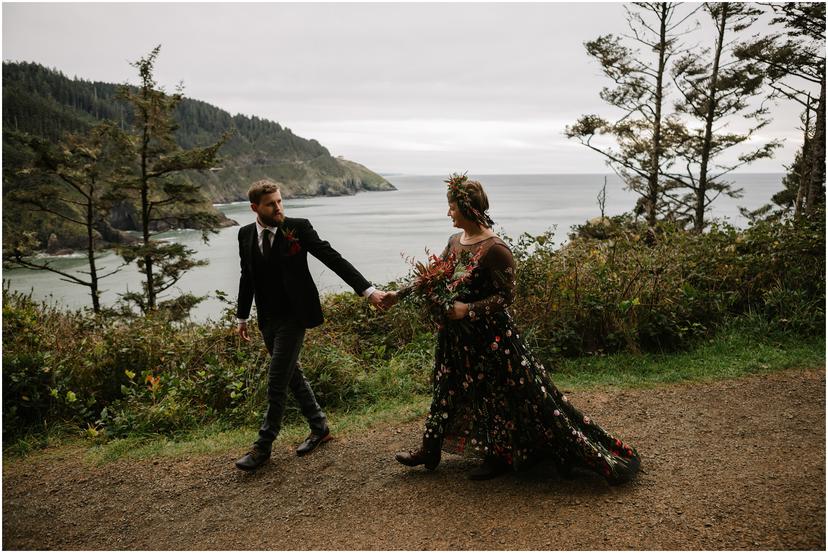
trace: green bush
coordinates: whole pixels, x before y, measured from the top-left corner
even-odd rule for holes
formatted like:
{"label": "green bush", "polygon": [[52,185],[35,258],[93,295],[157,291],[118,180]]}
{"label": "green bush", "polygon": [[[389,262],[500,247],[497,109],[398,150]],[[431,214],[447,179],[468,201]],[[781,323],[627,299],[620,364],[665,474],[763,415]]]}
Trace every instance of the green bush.
{"label": "green bush", "polygon": [[619,351],[671,351],[689,346],[697,336],[707,335],[728,315],[758,311],[792,332],[815,332],[824,327],[825,278],[825,236],[819,217],[814,221],[760,222],[743,231],[727,225],[716,225],[701,235],[666,226],[660,227],[653,241],[642,227],[632,224],[625,230],[616,220],[610,238],[576,236],[562,247],[554,247],[551,232],[537,237],[523,235],[511,244],[518,263],[516,304],[512,307],[520,324],[534,336],[539,354],[547,357],[561,354],[571,356]]}
{"label": "green bush", "polygon": [[[229,307],[221,321],[207,324],[175,323],[160,317],[142,317],[125,320],[116,316],[60,311],[32,300],[30,296],[4,291],[3,329],[4,333],[4,439],[8,442],[42,427],[49,421],[69,421],[97,435],[103,432],[110,437],[153,433],[176,434],[219,420],[231,424],[256,424],[266,408],[266,373],[270,358],[252,320],[253,338],[248,345],[235,335],[235,320]],[[328,323],[308,332],[302,356],[302,366],[324,408],[357,408],[382,399],[403,398],[427,391],[433,335],[418,313],[376,313],[363,299],[351,294],[327,295],[323,303]],[[289,412],[299,411],[289,402]]]}
{"label": "green bush", "polygon": [[[672,351],[688,347],[730,318],[745,314],[764,330],[803,336],[823,332],[825,319],[825,242],[823,220],[759,222],[744,230],[718,224],[699,235],[662,225],[655,233],[622,217],[614,218],[603,234],[578,234],[562,247],[554,246],[551,232],[509,240],[518,265],[516,299],[512,310],[526,340],[541,358],[620,352]],[[112,314],[94,316],[86,312],[65,312],[3,289],[3,439],[7,442],[69,423],[99,438],[154,433],[175,434],[209,424],[257,424],[266,406],[266,374],[269,358],[253,323],[253,340],[246,344],[236,336],[232,306],[228,305],[221,321],[204,324],[174,322],[159,316],[124,319]],[[323,407],[345,410],[429,392],[435,332],[426,314],[403,302],[388,312],[375,312],[364,299],[348,292],[324,297],[325,324],[307,332],[301,363]],[[298,416],[298,409],[289,403],[289,415]]]}
{"label": "green bush", "polygon": [[81,312],[63,312],[33,301],[30,297],[4,291],[3,332],[4,418],[3,439],[14,438],[45,422],[70,419],[80,424],[104,427],[112,434],[167,432],[185,429],[217,417],[240,418],[242,404],[255,397],[260,400],[258,370],[268,357],[256,344],[246,344],[238,339],[227,322],[204,325],[172,323],[161,318],[150,317],[124,320],[108,315],[96,316]]}
{"label": "green bush", "polygon": [[24,296],[8,296],[4,289],[3,321],[3,438],[20,436],[32,430],[46,431],[50,421],[79,420],[92,415],[96,401],[94,390],[86,387],[86,381],[74,377],[78,372],[72,359],[65,355],[72,348],[56,336],[72,336],[72,334],[55,334],[66,331],[60,323],[70,317],[76,324],[83,319],[76,315],[67,315],[43,304],[36,304]]}

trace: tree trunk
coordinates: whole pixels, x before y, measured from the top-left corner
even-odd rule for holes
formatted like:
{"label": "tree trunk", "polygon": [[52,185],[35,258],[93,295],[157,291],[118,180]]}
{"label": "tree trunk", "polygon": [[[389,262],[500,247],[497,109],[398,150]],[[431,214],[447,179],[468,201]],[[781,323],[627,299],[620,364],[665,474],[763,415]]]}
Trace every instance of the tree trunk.
{"label": "tree trunk", "polygon": [[794,204],[794,218],[799,219],[802,214],[803,203],[808,196],[808,191],[810,183],[810,161],[812,153],[811,150],[811,141],[809,137],[811,116],[811,99],[809,94],[806,108],[805,121],[804,136],[801,156],[798,169],[799,173],[799,184],[796,197]]}
{"label": "tree trunk", "polygon": [[100,302],[98,286],[98,278],[96,269],[95,254],[94,228],[94,218],[95,214],[94,205],[94,188],[90,188],[90,194],[87,199],[86,212],[87,248],[88,259],[90,270],[90,286],[94,313],[100,313]]}
{"label": "tree trunk", "polygon": [[806,214],[811,217],[817,204],[823,198],[820,198],[823,184],[825,177],[825,149],[826,145],[825,126],[825,102],[826,98],[825,81],[825,75],[823,71],[820,88],[820,94],[816,116],[814,137],[811,143],[811,159],[810,182],[806,206]]}
{"label": "tree trunk", "polygon": [[653,147],[651,155],[651,166],[648,181],[648,192],[647,219],[649,227],[653,228],[656,223],[656,212],[659,194],[659,168],[661,152],[661,128],[663,93],[663,77],[665,69],[666,39],[666,30],[668,14],[670,9],[666,3],[661,3],[660,23],[659,56],[655,97],[655,111],[653,137]]}
{"label": "tree trunk", "polygon": [[[147,312],[155,310],[155,287],[153,271],[153,258],[149,250],[150,236],[150,232],[149,228],[150,222],[149,187],[149,182],[147,174],[147,163],[150,134],[148,123],[149,114],[144,112],[144,121],[142,135],[141,160],[141,182],[142,222],[143,242],[145,247],[144,264],[147,288],[146,289],[147,300],[146,309]],[[145,89],[144,97],[146,100],[147,96]]]}
{"label": "tree trunk", "polygon": [[711,74],[707,104],[707,109],[698,187],[696,193],[696,204],[694,226],[695,232],[700,233],[704,230],[704,218],[707,184],[707,177],[712,138],[712,127],[715,116],[717,87],[721,53],[723,49],[729,3],[722,3],[718,31],[718,36],[716,44],[714,62]]}

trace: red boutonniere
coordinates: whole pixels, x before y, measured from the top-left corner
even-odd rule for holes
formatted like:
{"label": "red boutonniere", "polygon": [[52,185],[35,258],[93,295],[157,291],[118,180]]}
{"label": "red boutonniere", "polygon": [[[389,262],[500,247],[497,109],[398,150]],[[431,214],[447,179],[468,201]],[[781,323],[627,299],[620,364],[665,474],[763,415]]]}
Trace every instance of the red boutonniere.
{"label": "red boutonniere", "polygon": [[301,246],[294,229],[282,229],[285,237],[287,253],[286,255],[291,256],[298,254],[301,250]]}

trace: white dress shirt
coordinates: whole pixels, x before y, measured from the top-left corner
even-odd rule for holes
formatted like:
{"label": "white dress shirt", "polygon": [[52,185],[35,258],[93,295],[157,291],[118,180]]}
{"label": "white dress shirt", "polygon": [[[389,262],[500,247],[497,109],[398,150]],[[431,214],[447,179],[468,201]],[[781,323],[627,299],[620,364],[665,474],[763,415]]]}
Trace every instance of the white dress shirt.
{"label": "white dress shirt", "polygon": [[279,229],[279,227],[266,227],[261,224],[257,217],[256,222],[259,251],[263,253],[263,241],[264,231],[267,230],[271,231],[270,238],[270,244],[272,247],[275,236]]}

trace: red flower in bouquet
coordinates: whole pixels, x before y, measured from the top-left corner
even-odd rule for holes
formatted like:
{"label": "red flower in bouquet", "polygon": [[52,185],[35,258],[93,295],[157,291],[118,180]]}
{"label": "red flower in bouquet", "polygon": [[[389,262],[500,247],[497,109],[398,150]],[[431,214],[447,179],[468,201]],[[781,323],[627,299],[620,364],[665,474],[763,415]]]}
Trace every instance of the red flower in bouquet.
{"label": "red flower in bouquet", "polygon": [[452,251],[444,257],[439,257],[433,254],[429,255],[428,263],[418,262],[413,263],[412,280],[412,297],[426,304],[433,317],[438,324],[445,318],[445,314],[453,305],[457,298],[468,291],[468,284],[474,270],[477,266],[482,252],[478,251],[473,255],[468,252],[462,252],[458,255]]}

